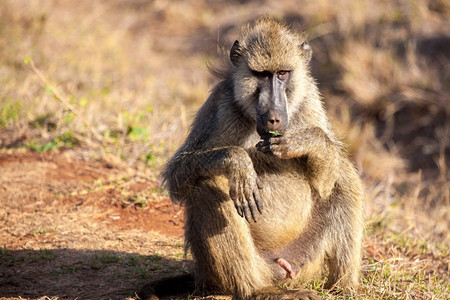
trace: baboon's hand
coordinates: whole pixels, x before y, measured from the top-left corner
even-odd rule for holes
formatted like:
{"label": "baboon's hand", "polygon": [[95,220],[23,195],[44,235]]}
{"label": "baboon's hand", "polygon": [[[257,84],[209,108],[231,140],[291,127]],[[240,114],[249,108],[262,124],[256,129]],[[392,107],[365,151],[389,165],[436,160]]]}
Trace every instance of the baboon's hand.
{"label": "baboon's hand", "polygon": [[269,135],[259,142],[256,145],[257,150],[266,153],[270,153],[280,158],[285,159],[292,158],[296,156],[293,147],[292,143],[287,143],[290,139],[289,137],[284,135],[282,136],[277,136]]}
{"label": "baboon's hand", "polygon": [[263,207],[259,194],[260,184],[259,186],[257,175],[252,166],[250,167],[238,167],[228,174],[229,185],[230,189],[229,194],[235,205],[237,211],[240,216],[245,218],[249,223],[253,219],[256,223],[258,211],[261,214]]}
{"label": "baboon's hand", "polygon": [[270,153],[282,159],[288,159],[302,156],[310,153],[314,154],[321,153],[325,153],[327,143],[326,142],[327,138],[323,130],[317,127],[312,128],[308,128],[276,136],[272,134],[262,137],[263,140],[256,144],[257,150],[266,153]]}

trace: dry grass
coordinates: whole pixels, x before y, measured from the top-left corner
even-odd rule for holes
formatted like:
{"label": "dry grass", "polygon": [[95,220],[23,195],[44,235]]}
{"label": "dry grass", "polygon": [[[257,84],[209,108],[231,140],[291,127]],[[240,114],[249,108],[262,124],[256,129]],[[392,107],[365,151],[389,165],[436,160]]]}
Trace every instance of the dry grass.
{"label": "dry grass", "polygon": [[[264,13],[271,13],[291,21],[299,21],[308,32],[314,52],[313,72],[319,83],[335,127],[349,146],[349,151],[361,171],[367,187],[367,229],[361,296],[376,299],[441,299],[450,297],[449,277],[450,205],[449,163],[450,147],[450,67],[450,4],[445,0],[361,1],[339,0],[292,1],[288,0],[268,1],[159,1],[134,0],[96,1],[49,1],[3,0],[0,11],[0,148],[26,147],[39,151],[55,148],[83,147],[89,150],[92,156],[110,159],[121,159],[154,179],[163,164],[184,138],[193,114],[206,98],[215,81],[205,66],[220,54],[222,46],[229,46],[242,24]],[[47,80],[43,82],[30,66],[32,61]],[[320,290],[322,281],[309,284]],[[322,292],[329,298],[345,298]]]}

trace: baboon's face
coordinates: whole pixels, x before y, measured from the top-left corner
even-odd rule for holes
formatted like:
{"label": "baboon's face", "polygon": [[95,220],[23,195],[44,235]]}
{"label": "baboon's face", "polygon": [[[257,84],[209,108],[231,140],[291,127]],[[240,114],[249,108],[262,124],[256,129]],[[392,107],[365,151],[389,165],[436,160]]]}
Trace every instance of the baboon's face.
{"label": "baboon's face", "polygon": [[244,35],[242,43],[236,40],[230,52],[230,58],[235,68],[233,78],[235,99],[245,112],[255,120],[257,132],[262,137],[269,135],[269,132],[277,132],[282,134],[289,124],[289,111],[294,111],[299,104],[298,96],[295,92],[296,88],[301,87],[303,78],[307,72],[307,66],[310,52],[307,43],[300,40],[299,36],[292,33],[278,23],[270,24],[261,23],[252,28],[249,32]]}
{"label": "baboon's face", "polygon": [[[247,51],[245,60],[241,60],[237,65],[237,71],[235,75],[235,83],[234,87],[236,99],[245,112],[251,116],[255,121],[258,134],[263,137],[269,135],[269,132],[277,132],[282,133],[288,125],[289,121],[289,116],[288,112],[289,106],[288,96],[291,86],[291,81],[294,71],[292,67],[288,65],[276,68],[268,65],[257,66],[250,63],[249,53]],[[232,48],[231,56],[239,45],[237,41]]]}
{"label": "baboon's face", "polygon": [[257,93],[255,94],[256,106],[256,119],[257,131],[260,136],[268,135],[270,131],[282,133],[288,125],[289,121],[288,112],[288,104],[286,92],[286,88],[289,82],[291,75],[291,70],[281,70],[274,72],[266,71],[260,71],[250,70],[257,83]]}

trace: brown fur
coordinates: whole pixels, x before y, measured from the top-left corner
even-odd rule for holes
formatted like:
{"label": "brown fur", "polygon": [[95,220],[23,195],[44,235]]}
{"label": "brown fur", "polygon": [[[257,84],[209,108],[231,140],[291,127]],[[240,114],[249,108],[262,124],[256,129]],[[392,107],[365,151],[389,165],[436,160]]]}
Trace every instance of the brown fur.
{"label": "brown fur", "polygon": [[[166,186],[173,200],[186,206],[185,239],[194,259],[197,287],[211,286],[225,293],[233,293],[236,299],[312,299],[311,292],[304,291],[291,294],[272,288],[276,282],[286,277],[286,271],[276,263],[276,259],[283,258],[291,264],[297,275],[295,280],[308,280],[327,265],[329,272],[327,287],[337,284],[345,287],[358,285],[363,227],[362,211],[363,191],[359,177],[332,131],[316,85],[309,71],[310,50],[301,34],[296,33],[283,24],[269,17],[263,17],[243,28],[239,43],[234,44],[229,68],[221,73],[230,75],[216,86],[194,120],[191,131],[185,142],[168,163],[163,174]],[[281,70],[290,70],[291,77],[285,91],[287,97],[289,122],[287,128],[271,147],[272,153],[261,152],[255,146],[262,138],[257,134],[255,121],[259,116],[254,104],[259,85],[252,71],[269,71],[275,74]],[[241,202],[248,208],[256,222],[249,222],[238,213],[232,200],[233,196],[249,200]],[[258,195],[261,202],[258,213]]]}

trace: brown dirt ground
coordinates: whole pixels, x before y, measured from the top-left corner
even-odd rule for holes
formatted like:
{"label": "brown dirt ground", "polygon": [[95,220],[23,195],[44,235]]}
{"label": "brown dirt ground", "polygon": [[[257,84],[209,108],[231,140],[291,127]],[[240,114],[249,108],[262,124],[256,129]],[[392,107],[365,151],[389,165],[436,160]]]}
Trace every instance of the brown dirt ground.
{"label": "brown dirt ground", "polygon": [[[79,153],[54,151],[41,154],[27,151],[14,151],[10,153],[0,153],[0,299],[122,299],[132,297],[141,286],[150,280],[178,272],[187,271],[190,266],[188,261],[184,260],[182,208],[174,205],[161,192],[157,183],[120,164],[114,164],[84,158]],[[142,208],[141,202],[148,202]]]}

